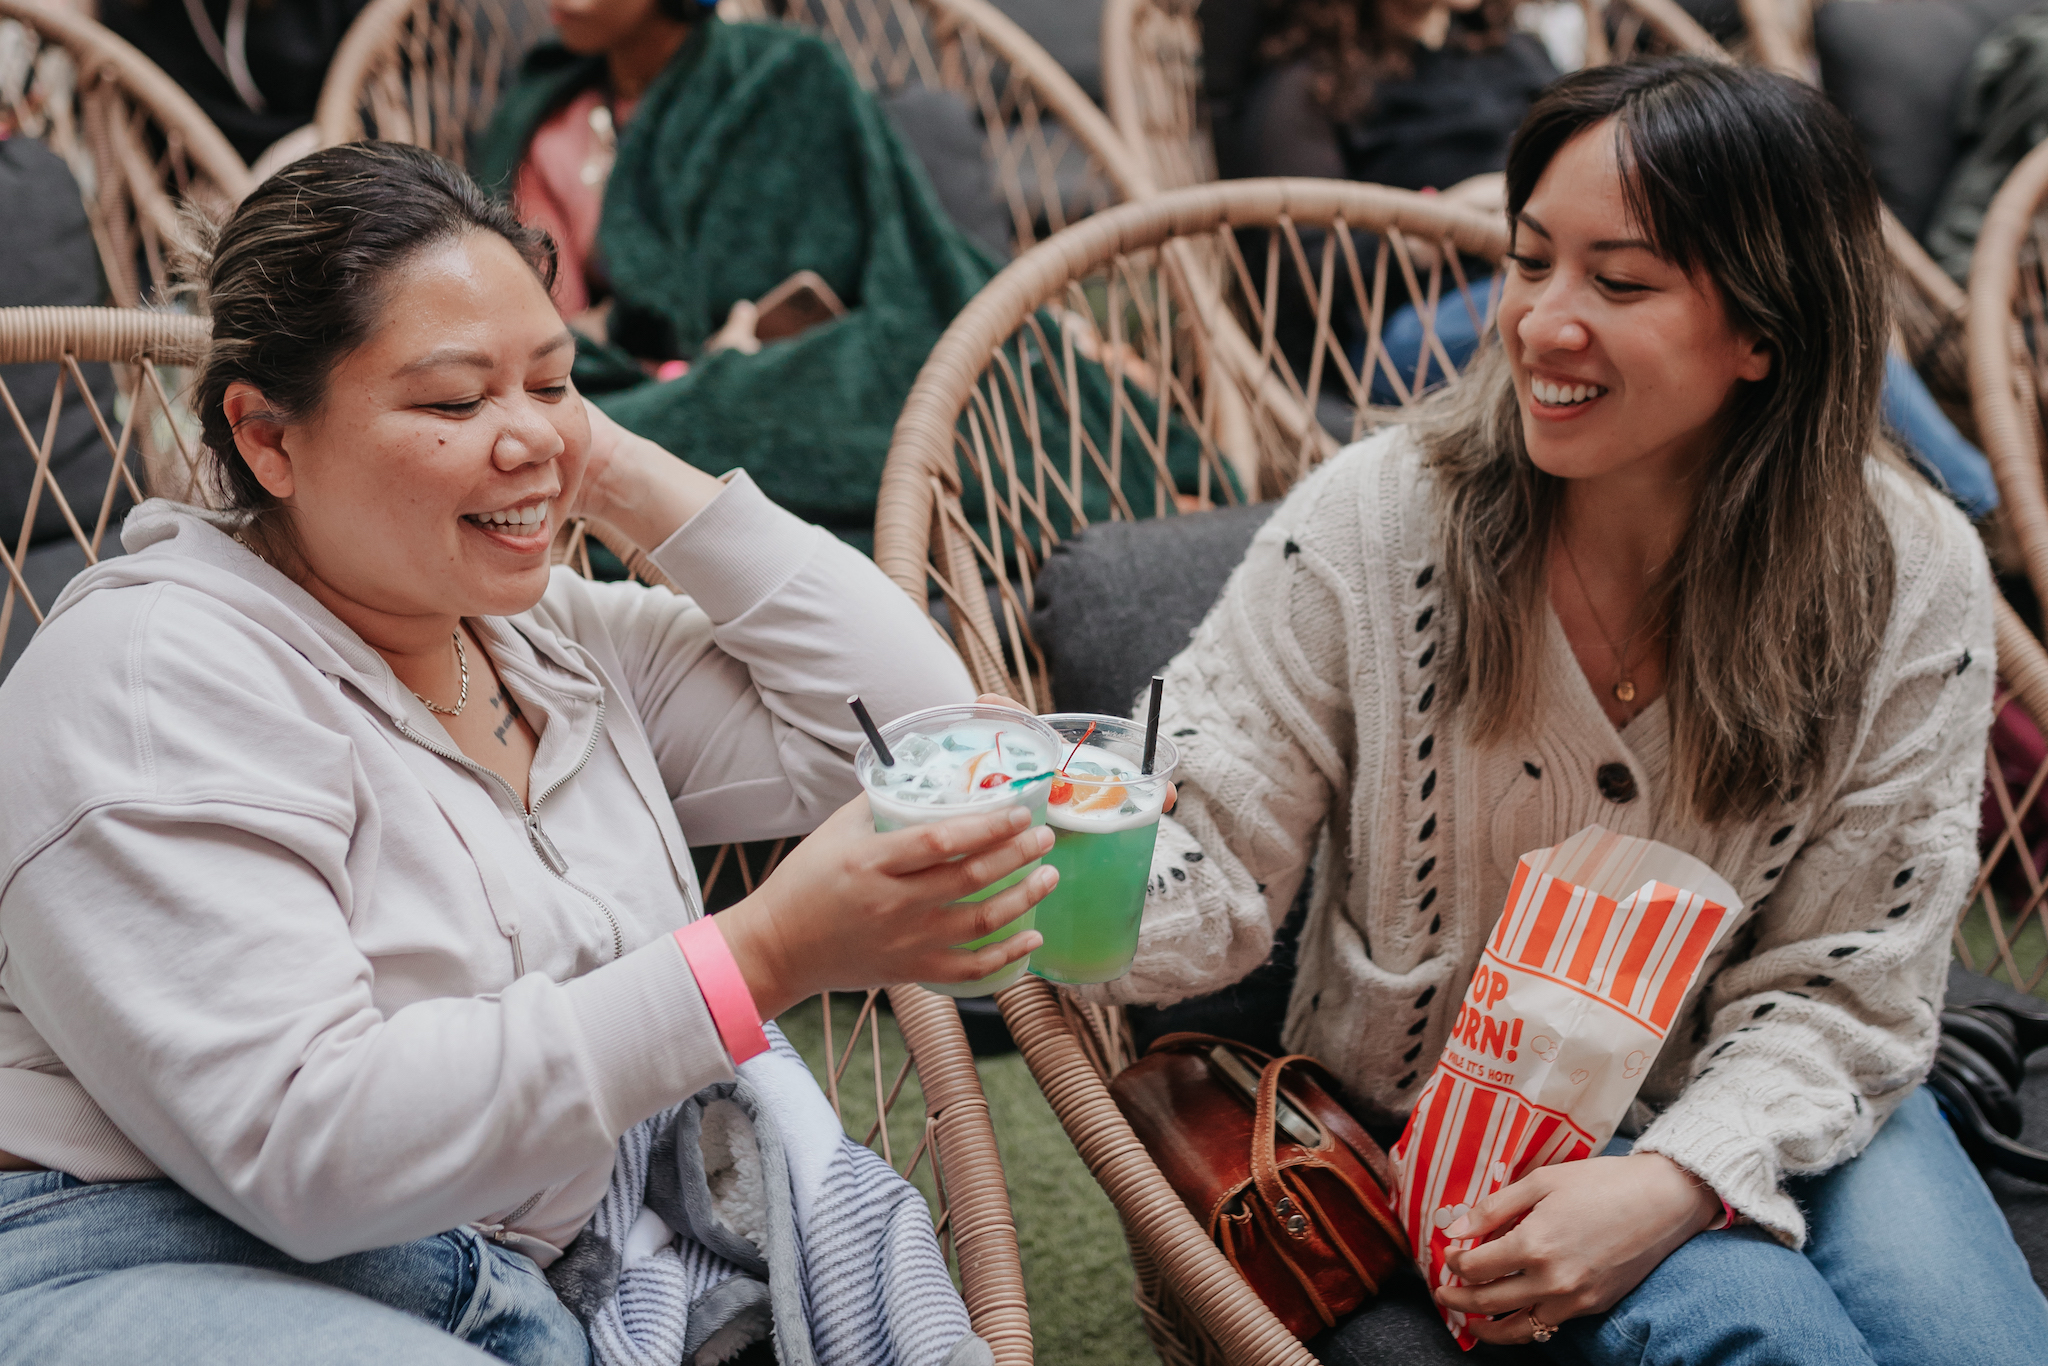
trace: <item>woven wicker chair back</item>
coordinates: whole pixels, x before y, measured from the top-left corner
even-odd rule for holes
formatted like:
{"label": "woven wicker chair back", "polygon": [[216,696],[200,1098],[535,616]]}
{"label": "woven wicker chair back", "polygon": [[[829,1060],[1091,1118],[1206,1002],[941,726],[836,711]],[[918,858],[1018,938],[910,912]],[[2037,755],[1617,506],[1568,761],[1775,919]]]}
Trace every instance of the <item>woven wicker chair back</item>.
{"label": "woven wicker chair back", "polygon": [[130,308],[165,298],[172,283],[180,206],[186,202],[222,214],[253,187],[247,166],[199,108],[164,72],[126,41],[72,10],[31,0],[0,0],[0,133],[10,129],[45,142],[69,167],[80,188],[113,304]]}
{"label": "woven wicker chair back", "polygon": [[[56,383],[51,394],[16,394],[0,367],[0,440],[28,453],[32,468],[22,524],[0,529],[0,641],[24,613],[40,624],[50,604],[34,594],[22,571],[37,523],[48,524],[48,508],[53,504],[87,564],[96,563],[114,528],[113,512],[157,489],[188,497],[196,485],[197,456],[196,425],[178,398],[183,370],[202,358],[210,329],[202,318],[133,309],[78,308],[0,308],[0,366],[56,362]],[[101,441],[83,462],[88,470],[68,469],[66,481],[75,493],[88,478],[97,495],[89,502],[71,500],[50,471],[61,414],[81,404],[90,412]],[[99,405],[82,364],[112,362],[118,402],[110,408]],[[38,409],[49,399],[48,419],[36,430],[23,417],[24,407]]]}
{"label": "woven wicker chair back", "polygon": [[[1140,164],[1128,155],[1103,114],[1040,46],[986,0],[724,0],[719,13],[729,20],[792,23],[815,30],[838,44],[861,85],[883,96],[920,85],[947,90],[965,102],[984,128],[993,181],[1020,248],[1088,214],[1148,190]],[[330,70],[315,119],[323,146],[370,136],[414,143],[463,162],[469,139],[487,124],[526,49],[547,32],[545,5],[535,0],[373,0],[350,29]]]}
{"label": "woven wicker chair back", "polygon": [[[1456,369],[1435,333],[1436,320],[1460,309],[1469,328],[1489,325],[1487,293],[1470,287],[1463,260],[1496,261],[1507,243],[1501,222],[1405,192],[1335,180],[1220,181],[1101,213],[1018,259],[978,295],[942,337],[914,387],[895,432],[878,509],[877,562],[921,602],[929,586],[942,594],[956,641],[979,685],[1047,709],[1047,675],[1029,624],[1035,574],[1054,544],[1094,520],[1143,518],[1277,494],[1339,446],[1397,415],[1418,392],[1417,358],[1438,376]],[[1403,365],[1386,347],[1389,318],[1403,297],[1417,302],[1421,349]],[[1282,317],[1288,297],[1306,297],[1305,316]]]}
{"label": "woven wicker chair back", "polygon": [[[932,1203],[943,1246],[957,1268],[975,1331],[992,1345],[999,1366],[1030,1366],[1032,1345],[1014,1225],[986,1103],[957,1011],[950,1000],[912,985],[846,997],[826,998],[822,1046],[809,1059],[848,1131],[912,1179]],[[211,329],[205,318],[151,311],[93,308],[0,308],[0,366],[55,363],[57,411],[82,403],[91,411],[101,444],[64,472],[70,489],[80,487],[78,463],[90,465],[97,497],[90,503],[69,501],[49,470],[55,417],[38,432],[22,420],[23,403],[0,368],[0,408],[7,416],[0,440],[24,442],[35,459],[21,527],[0,527],[0,641],[20,613],[39,623],[51,604],[32,593],[22,567],[39,510],[54,502],[88,565],[97,562],[113,531],[111,514],[118,504],[156,494],[204,504],[209,483],[200,476],[200,447],[183,380],[205,355]],[[763,846],[726,846],[715,852],[703,882],[714,904],[754,889],[790,841]],[[556,558],[589,573],[589,540],[596,535],[646,583],[674,588],[637,546],[610,529],[577,523],[564,532]],[[97,405],[82,365],[114,362],[119,402],[112,411]],[[137,457],[152,430],[165,457],[154,465]]]}

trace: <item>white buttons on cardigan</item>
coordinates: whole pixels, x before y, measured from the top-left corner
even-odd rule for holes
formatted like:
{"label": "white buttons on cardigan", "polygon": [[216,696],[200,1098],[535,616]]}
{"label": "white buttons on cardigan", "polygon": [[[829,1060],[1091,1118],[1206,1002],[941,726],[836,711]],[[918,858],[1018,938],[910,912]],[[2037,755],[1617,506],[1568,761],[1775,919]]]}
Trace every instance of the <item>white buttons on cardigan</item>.
{"label": "white buttons on cardigan", "polygon": [[1639,792],[1633,773],[1625,763],[1613,762],[1599,767],[1596,773],[1596,784],[1603,797],[1618,804],[1625,804],[1635,799]]}

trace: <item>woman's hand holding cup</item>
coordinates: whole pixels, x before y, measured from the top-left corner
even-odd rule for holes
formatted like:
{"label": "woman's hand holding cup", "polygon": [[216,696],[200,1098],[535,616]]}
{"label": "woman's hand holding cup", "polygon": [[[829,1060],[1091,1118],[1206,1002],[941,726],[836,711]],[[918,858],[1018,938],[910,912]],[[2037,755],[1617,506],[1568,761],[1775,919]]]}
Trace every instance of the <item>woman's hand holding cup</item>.
{"label": "woman's hand holding cup", "polygon": [[844,805],[787,855],[755,893],[719,915],[719,925],[764,1019],[772,1017],[820,991],[860,989],[909,981],[966,982],[990,975],[1036,949],[1042,938],[1029,929],[973,951],[952,947],[983,937],[1023,915],[1057,885],[1057,870],[1042,866],[1014,885],[981,901],[954,904],[1044,855],[1055,838],[1049,827],[1030,825],[1030,813],[1019,805],[876,834],[865,794]]}

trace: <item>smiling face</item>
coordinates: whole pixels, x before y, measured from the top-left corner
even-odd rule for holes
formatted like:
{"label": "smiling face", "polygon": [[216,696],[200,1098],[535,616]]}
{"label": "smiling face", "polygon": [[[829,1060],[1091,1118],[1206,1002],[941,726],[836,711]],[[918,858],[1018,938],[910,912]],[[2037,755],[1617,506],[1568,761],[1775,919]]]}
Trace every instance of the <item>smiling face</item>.
{"label": "smiling face", "polygon": [[[306,419],[261,431],[262,423],[239,430],[237,439],[253,471],[288,510],[294,549],[308,589],[360,631],[369,620],[512,614],[531,608],[547,586],[550,542],[580,479],[591,441],[586,411],[569,382],[574,344],[533,271],[502,237],[481,230],[422,250],[386,280],[383,314],[365,342],[334,366],[323,402]],[[230,392],[230,406],[261,401]]]}
{"label": "smiling face", "polygon": [[1683,480],[1712,452],[1722,415],[1738,383],[1763,379],[1772,366],[1769,348],[1731,323],[1719,287],[1702,273],[1689,273],[1658,254],[1628,210],[1620,173],[1614,123],[1597,123],[1566,142],[1547,166],[1514,225],[1513,250],[1500,305],[1500,329],[1519,401],[1527,450],[1535,466],[1562,479],[1587,479],[1619,474]]}

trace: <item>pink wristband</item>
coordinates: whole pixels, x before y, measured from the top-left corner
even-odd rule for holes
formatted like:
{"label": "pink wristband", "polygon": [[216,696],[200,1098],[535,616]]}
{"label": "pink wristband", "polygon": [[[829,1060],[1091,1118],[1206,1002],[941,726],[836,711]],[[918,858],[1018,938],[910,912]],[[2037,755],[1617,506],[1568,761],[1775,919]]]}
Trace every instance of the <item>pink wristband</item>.
{"label": "pink wristband", "polygon": [[762,1028],[758,1009],[724,938],[711,916],[706,916],[676,931],[673,935],[695,979],[721,1039],[735,1066],[769,1049],[769,1042]]}
{"label": "pink wristband", "polygon": [[1735,1223],[1738,1215],[1726,1199],[1721,1199],[1722,1213],[1721,1219],[1710,1225],[1705,1231],[1717,1231],[1732,1227]]}

